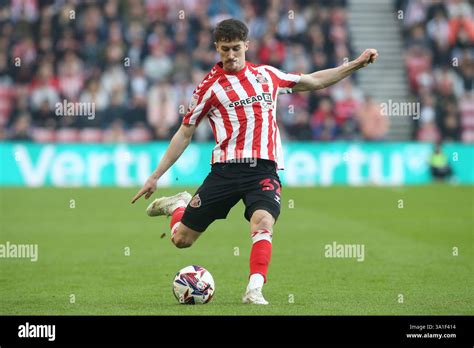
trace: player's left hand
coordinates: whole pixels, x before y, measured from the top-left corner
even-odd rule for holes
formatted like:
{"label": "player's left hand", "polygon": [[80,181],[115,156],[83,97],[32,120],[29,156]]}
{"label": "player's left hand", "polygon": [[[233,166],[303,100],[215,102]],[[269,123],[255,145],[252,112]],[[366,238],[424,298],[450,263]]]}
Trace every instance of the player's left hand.
{"label": "player's left hand", "polygon": [[145,199],[147,199],[156,191],[157,183],[156,185],[156,180],[154,177],[150,177],[145,183],[143,186],[134,197],[131,202],[132,204],[136,202],[139,198],[145,194]]}
{"label": "player's left hand", "polygon": [[374,63],[378,57],[378,53],[376,49],[369,48],[371,49],[367,49],[357,58],[358,64],[359,62],[360,67],[365,67],[369,64]]}

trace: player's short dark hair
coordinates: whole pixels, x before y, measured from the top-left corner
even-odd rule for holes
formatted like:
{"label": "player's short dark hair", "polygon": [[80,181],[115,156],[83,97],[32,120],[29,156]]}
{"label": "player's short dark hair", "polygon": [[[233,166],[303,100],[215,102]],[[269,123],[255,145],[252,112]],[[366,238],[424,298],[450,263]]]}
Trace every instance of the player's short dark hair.
{"label": "player's short dark hair", "polygon": [[218,23],[214,31],[214,36],[215,42],[223,41],[230,42],[235,40],[240,41],[246,41],[249,31],[246,25],[242,21],[235,19],[227,19]]}

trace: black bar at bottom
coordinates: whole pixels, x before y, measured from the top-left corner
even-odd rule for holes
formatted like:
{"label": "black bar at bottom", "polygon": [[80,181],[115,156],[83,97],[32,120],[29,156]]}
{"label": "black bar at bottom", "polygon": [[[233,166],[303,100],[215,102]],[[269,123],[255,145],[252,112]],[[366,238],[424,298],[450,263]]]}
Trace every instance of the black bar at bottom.
{"label": "black bar at bottom", "polygon": [[[406,344],[412,346],[471,346],[474,341],[472,332],[473,324],[473,316],[283,316],[251,316],[247,317],[235,316],[145,316],[1,316],[0,321],[0,347],[5,348],[20,345],[91,344],[130,344],[134,346],[138,344],[205,344],[267,344],[271,343],[290,344],[316,343],[325,344]],[[43,325],[54,325],[54,341],[51,327]],[[44,337],[30,337],[40,335]]]}

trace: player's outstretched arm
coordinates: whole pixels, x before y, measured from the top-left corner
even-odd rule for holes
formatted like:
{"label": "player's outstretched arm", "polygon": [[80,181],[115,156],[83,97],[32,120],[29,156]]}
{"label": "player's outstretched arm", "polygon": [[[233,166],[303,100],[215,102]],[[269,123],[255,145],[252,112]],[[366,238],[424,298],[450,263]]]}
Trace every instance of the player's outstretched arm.
{"label": "player's outstretched arm", "polygon": [[358,58],[335,68],[318,71],[310,74],[302,74],[300,81],[292,88],[293,92],[304,91],[308,91],[322,89],[332,85],[350,75],[354,72],[376,61],[378,54],[375,49],[366,49]]}
{"label": "player's outstretched arm", "polygon": [[163,157],[155,170],[147,180],[144,185],[133,198],[131,202],[133,205],[141,196],[145,195],[145,199],[148,199],[155,191],[157,182],[162,175],[177,161],[189,144],[196,128],[196,125],[182,125],[173,137]]}

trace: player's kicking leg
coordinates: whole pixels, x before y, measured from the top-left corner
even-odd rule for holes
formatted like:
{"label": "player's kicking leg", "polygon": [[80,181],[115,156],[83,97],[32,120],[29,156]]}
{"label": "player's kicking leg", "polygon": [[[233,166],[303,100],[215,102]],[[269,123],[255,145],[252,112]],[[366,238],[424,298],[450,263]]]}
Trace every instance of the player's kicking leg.
{"label": "player's kicking leg", "polygon": [[250,258],[250,275],[246,293],[242,299],[243,303],[252,304],[267,305],[268,303],[263,296],[262,292],[262,288],[266,280],[266,276],[271,257],[272,249],[272,230],[275,220],[271,214],[264,210],[256,210],[252,215],[250,220],[252,241],[253,243]]}
{"label": "player's kicking leg", "polygon": [[200,235],[200,233],[189,228],[183,224],[181,224],[181,220],[184,213],[185,209],[192,197],[188,192],[184,191],[173,196],[157,198],[147,207],[146,212],[150,217],[159,216],[171,216],[170,229],[171,227],[171,239],[174,245],[179,248],[183,248],[190,247]]}

